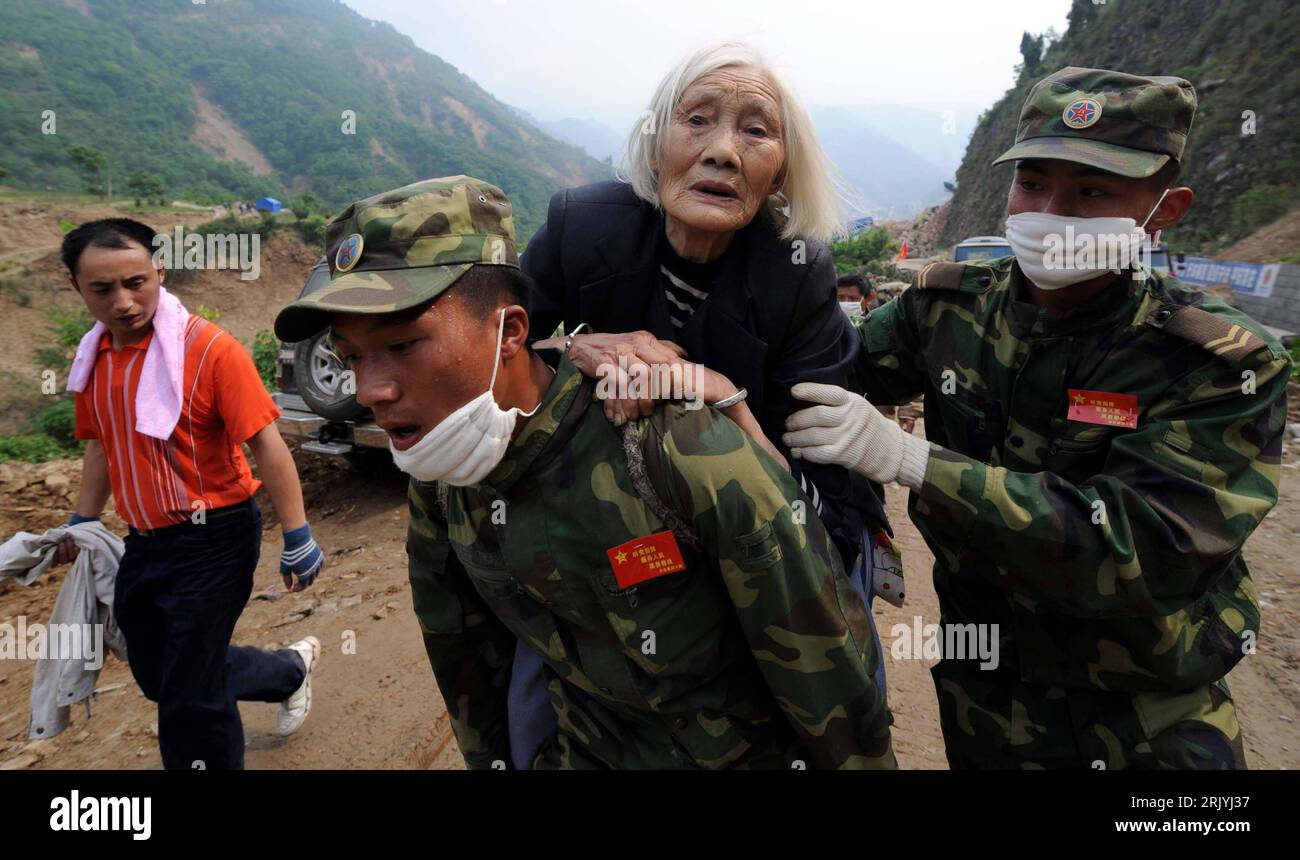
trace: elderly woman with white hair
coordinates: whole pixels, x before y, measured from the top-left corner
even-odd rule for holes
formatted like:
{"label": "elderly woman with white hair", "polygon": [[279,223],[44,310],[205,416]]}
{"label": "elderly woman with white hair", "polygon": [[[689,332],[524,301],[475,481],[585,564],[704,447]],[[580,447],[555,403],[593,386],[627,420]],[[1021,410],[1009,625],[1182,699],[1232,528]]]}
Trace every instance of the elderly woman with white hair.
{"label": "elderly woman with white hair", "polygon": [[[680,362],[678,344],[690,359],[718,371],[739,387],[722,405],[724,412],[777,456],[786,417],[804,406],[789,391],[798,382],[823,382],[846,387],[859,346],[837,302],[835,269],[824,244],[839,225],[839,197],[809,115],[795,93],[752,47],[726,42],[696,51],[667,74],[628,139],[619,179],[559,192],[551,201],[546,222],[527,247],[520,265],[536,284],[531,313],[534,332],[549,333],[562,321],[566,332],[591,329],[566,341],[570,360],[589,377],[618,364],[619,355],[653,366]],[[865,533],[884,535],[889,528],[879,492],[850,471],[796,460],[791,464],[810,505],[822,518],[848,570],[859,555],[873,558]],[[652,413],[650,400],[606,399],[605,412],[615,424]],[[512,692],[522,701],[525,669],[517,662]]]}
{"label": "elderly woman with white hair", "polygon": [[[581,370],[594,377],[601,366],[617,366],[619,352],[650,365],[679,360],[666,341],[681,346],[690,360],[717,370],[746,392],[745,400],[724,411],[753,435],[778,446],[786,417],[804,405],[789,393],[794,383],[836,380],[844,387],[859,346],[838,306],[833,263],[823,244],[839,225],[839,198],[810,117],[795,93],[752,47],[724,42],[696,51],[666,75],[627,141],[620,179],[562,191],[551,200],[546,223],[531,240],[520,264],[537,285],[532,316],[535,332],[550,332],[560,321],[569,333],[584,325],[593,333],[573,337],[568,355]],[[862,526],[887,526],[879,496],[844,470],[795,461],[793,470],[849,566],[857,555]],[[652,402],[610,399],[605,410],[614,423],[651,414]]]}

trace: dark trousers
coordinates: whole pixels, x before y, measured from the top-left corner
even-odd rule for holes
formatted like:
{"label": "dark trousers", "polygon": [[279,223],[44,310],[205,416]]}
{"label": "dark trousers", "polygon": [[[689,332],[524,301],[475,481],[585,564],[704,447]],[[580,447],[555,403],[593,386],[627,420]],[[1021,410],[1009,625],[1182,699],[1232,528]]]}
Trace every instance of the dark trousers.
{"label": "dark trousers", "polygon": [[114,611],[127,643],[128,661],[135,679],[147,698],[158,703],[158,734],[164,768],[241,769],[244,763],[244,736],[236,700],[282,702],[301,685],[306,671],[300,657],[290,649],[271,652],[249,647],[229,646],[235,624],[250,596],[261,544],[262,516],[252,499],[238,505],[207,511],[205,524],[186,523],[143,534],[132,527],[116,577]]}

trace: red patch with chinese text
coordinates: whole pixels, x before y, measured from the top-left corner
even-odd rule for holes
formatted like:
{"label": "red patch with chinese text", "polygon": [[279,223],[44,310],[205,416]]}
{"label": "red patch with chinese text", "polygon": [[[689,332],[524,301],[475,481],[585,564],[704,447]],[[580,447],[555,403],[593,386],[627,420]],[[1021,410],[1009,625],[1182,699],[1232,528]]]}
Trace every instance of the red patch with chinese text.
{"label": "red patch with chinese text", "polygon": [[1067,416],[1069,420],[1105,426],[1122,427],[1132,429],[1137,427],[1138,404],[1136,395],[1073,389],[1068,390],[1069,409]]}
{"label": "red patch with chinese text", "polygon": [[626,589],[645,581],[665,575],[681,571],[686,568],[680,549],[672,531],[665,531],[648,536],[636,538],[606,551],[619,586]]}

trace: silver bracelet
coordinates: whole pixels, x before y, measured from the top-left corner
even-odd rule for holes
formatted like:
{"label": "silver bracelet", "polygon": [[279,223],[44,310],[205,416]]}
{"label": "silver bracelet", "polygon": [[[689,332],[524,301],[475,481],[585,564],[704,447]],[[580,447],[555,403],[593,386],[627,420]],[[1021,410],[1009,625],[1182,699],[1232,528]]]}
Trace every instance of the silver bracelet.
{"label": "silver bracelet", "polygon": [[747,396],[747,390],[742,387],[734,394],[715,403],[708,404],[711,408],[718,409],[724,409],[735,405],[745,400]]}
{"label": "silver bracelet", "polygon": [[589,328],[588,323],[580,323],[574,330],[574,331],[566,335],[564,342],[564,347],[563,352],[567,355],[568,352],[572,344],[573,338],[585,328]]}

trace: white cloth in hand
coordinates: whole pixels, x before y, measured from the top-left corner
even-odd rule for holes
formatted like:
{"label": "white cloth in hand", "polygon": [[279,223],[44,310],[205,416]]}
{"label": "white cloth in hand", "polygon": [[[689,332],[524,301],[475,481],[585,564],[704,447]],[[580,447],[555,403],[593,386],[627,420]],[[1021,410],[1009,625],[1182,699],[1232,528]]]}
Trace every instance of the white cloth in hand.
{"label": "white cloth in hand", "polygon": [[929,443],[906,432],[864,398],[837,386],[818,383],[799,383],[791,390],[795,397],[818,405],[797,411],[787,418],[787,432],[782,439],[793,457],[817,463],[834,463],[856,471],[871,479],[883,483],[896,482],[913,489],[919,489],[923,483],[929,454]]}

